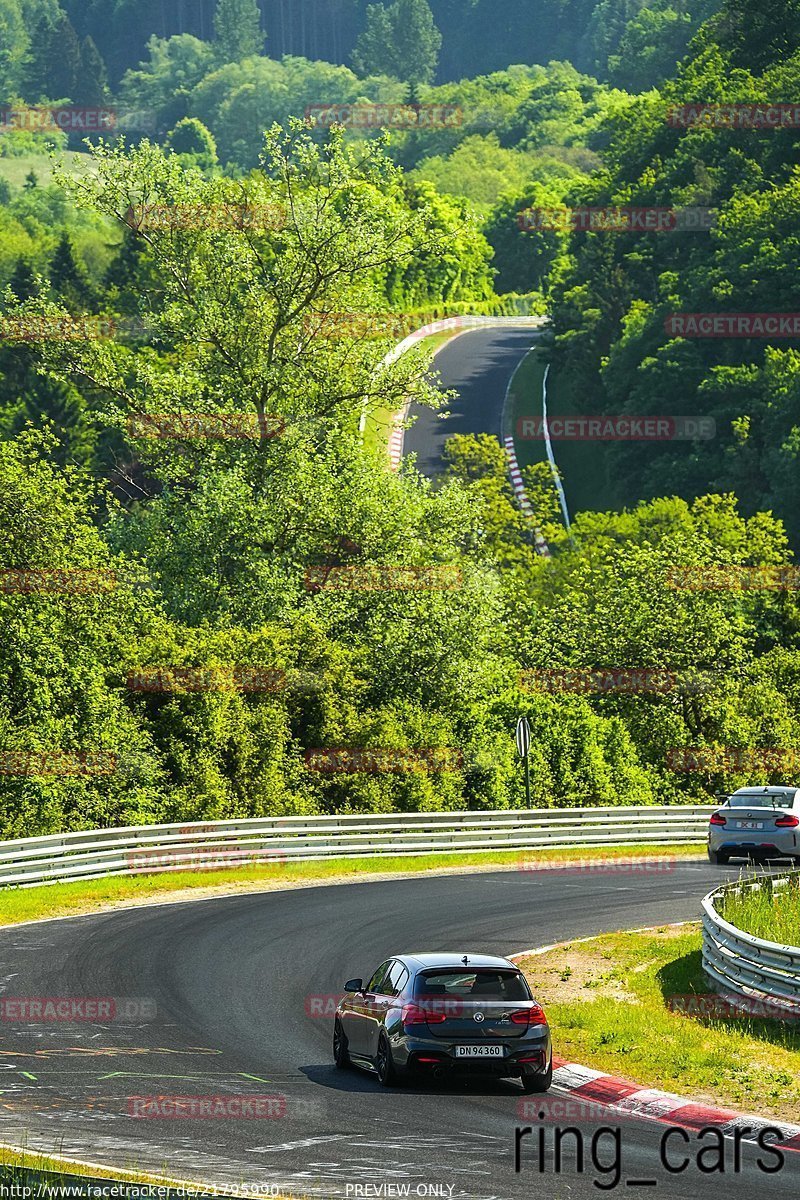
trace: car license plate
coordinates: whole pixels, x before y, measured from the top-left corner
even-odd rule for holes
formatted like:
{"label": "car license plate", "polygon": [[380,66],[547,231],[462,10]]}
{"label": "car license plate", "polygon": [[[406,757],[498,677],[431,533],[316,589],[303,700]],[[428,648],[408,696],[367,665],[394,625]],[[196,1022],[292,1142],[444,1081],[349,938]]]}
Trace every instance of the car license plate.
{"label": "car license plate", "polygon": [[753,830],[762,830],[764,826],[764,822],[748,821],[741,821],[737,824],[740,829]]}
{"label": "car license plate", "polygon": [[461,1058],[470,1058],[503,1057],[504,1053],[504,1047],[500,1045],[478,1045],[474,1046],[455,1046],[455,1056]]}

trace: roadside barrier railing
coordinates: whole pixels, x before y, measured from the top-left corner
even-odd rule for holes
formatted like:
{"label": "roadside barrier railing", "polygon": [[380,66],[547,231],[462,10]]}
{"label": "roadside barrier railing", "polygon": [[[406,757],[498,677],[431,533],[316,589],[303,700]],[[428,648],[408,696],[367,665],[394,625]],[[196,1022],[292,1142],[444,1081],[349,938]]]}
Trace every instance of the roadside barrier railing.
{"label": "roadside barrier railing", "polygon": [[40,883],[189,870],[211,870],[261,863],[457,852],[534,851],[549,848],[682,844],[703,841],[712,807],[666,806],[615,807],[461,811],[319,816],[281,816],[102,829],[33,837],[0,843],[0,886],[29,886]]}
{"label": "roadside barrier railing", "polygon": [[787,1016],[800,1017],[800,947],[767,941],[738,929],[720,915],[719,907],[726,896],[738,891],[759,890],[779,896],[788,889],[800,887],[800,870],[783,874],[733,882],[720,886],[702,899],[703,943],[702,958],[704,970],[720,991],[734,997],[762,1003],[779,1014],[784,1009]]}

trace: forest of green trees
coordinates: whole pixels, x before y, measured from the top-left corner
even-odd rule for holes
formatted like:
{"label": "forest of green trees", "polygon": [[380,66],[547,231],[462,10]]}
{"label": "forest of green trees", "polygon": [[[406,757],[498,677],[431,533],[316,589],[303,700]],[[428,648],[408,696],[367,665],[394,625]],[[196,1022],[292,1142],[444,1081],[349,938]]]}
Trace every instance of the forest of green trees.
{"label": "forest of green trees", "polygon": [[[454,0],[425,0],[422,28],[434,24],[436,82],[444,82],[500,70],[513,63],[545,63],[552,59],[568,59],[579,69],[635,90],[670,72],[702,20],[716,11],[713,0],[562,0]],[[114,88],[128,69],[136,69],[150,38],[165,40],[178,35],[212,43],[219,28],[217,0],[45,0],[2,0],[0,26],[7,35],[11,62],[21,58],[20,44],[32,43],[40,58],[29,79],[48,85],[54,76],[42,75],[38,68],[66,71],[78,50],[49,58],[44,30],[67,21],[59,30],[63,50],[67,28],[73,29],[80,45],[92,39],[92,69],[98,51]],[[224,38],[234,40],[247,54],[263,51],[276,60],[288,55],[348,66],[362,59],[369,73],[383,70],[374,56],[395,53],[395,45],[385,39],[385,6],[368,0],[223,0]],[[425,53],[424,38],[408,36],[407,45]],[[416,0],[401,0],[415,21]]]}
{"label": "forest of green trees", "polygon": [[[800,543],[800,339],[689,339],[670,336],[664,323],[672,312],[794,312],[800,240],[800,129],[670,128],[668,106],[696,102],[768,104],[800,95],[800,0],[692,5],[611,0],[507,0],[500,21],[493,1],[229,0],[188,5],[179,0],[0,0],[0,80],[6,108],[74,104],[149,115],[149,127],[105,138],[5,127],[0,142],[0,748],[8,754],[112,755],[114,772],[0,774],[0,830],[4,837],[99,825],[272,813],[511,807],[526,803],[510,730],[521,712],[533,725],[532,789],[537,806],[697,801],[753,775],[724,763],[698,773],[675,770],[674,748],[719,745],[800,751],[800,615],[795,590],[682,590],[667,583],[675,566],[791,564]],[[548,470],[527,469],[534,523],[517,508],[497,438],[451,439],[443,485],[432,488],[408,463],[396,474],[359,433],[362,413],[395,411],[406,397],[442,404],[423,348],[382,367],[390,338],[315,337],[316,313],[501,311],[510,302],[552,317],[546,343],[563,404],[576,413],[709,415],[718,431],[711,441],[596,446],[597,489],[610,511],[581,511],[565,531]],[[525,229],[520,211],[554,205],[704,207],[717,214],[710,233],[675,235]],[[464,115],[458,124],[377,132],[313,127],[302,120],[309,105],[358,103],[452,105]],[[682,681],[660,693],[555,695],[530,690],[525,672],[554,668],[661,670]],[[449,770],[327,775],[308,769],[307,751],[324,746],[455,751]],[[372,568],[453,569],[459,588],[359,591],[309,587],[309,573],[332,563]],[[251,438],[148,437],[146,420],[179,413],[243,415],[254,423]],[[282,211],[285,221],[263,224],[137,223],[143,205],[169,212]],[[108,588],[15,592],[12,581],[23,572],[106,572]],[[19,338],[20,321],[62,330],[85,318],[116,322],[124,336]],[[130,680],[172,669],[220,678],[218,687],[137,688]],[[224,682],[251,669],[272,682],[259,690]],[[537,556],[532,525],[543,528],[553,555]]]}

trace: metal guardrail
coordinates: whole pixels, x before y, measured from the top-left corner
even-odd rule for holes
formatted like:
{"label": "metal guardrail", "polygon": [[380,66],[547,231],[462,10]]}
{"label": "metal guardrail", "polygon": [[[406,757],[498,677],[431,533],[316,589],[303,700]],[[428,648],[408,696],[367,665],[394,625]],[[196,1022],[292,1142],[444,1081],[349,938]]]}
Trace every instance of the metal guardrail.
{"label": "metal guardrail", "polygon": [[645,806],[515,810],[494,810],[322,816],[283,816],[225,821],[179,823],[63,833],[0,843],[0,886],[22,886],[114,876],[229,868],[256,863],[320,860],[333,857],[350,858],[456,852],[481,853],[634,844],[682,844],[703,841],[712,807]]}
{"label": "metal guardrail", "polygon": [[800,947],[780,944],[764,940],[738,929],[723,918],[717,910],[717,904],[725,895],[742,890],[768,890],[771,894],[800,886],[800,872],[795,871],[784,874],[722,885],[703,898],[703,940],[702,959],[705,972],[720,990],[737,998],[764,1003],[770,1009],[785,1010],[787,1016],[800,1016]]}

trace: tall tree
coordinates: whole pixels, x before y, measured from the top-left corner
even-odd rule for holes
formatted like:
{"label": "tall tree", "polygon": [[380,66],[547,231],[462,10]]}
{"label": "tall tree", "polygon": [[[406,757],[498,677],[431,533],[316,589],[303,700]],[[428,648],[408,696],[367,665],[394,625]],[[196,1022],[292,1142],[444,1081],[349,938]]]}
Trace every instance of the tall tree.
{"label": "tall tree", "polygon": [[107,103],[109,97],[107,69],[98,49],[91,36],[86,36],[81,46],[81,76],[74,94],[75,102],[91,107],[101,107]]}
{"label": "tall tree", "polygon": [[21,70],[29,40],[18,0],[0,0],[0,87],[5,93],[3,100],[14,94],[18,87]]}
{"label": "tall tree", "polygon": [[215,39],[217,43],[220,56],[224,62],[237,62],[249,56],[260,54],[264,44],[264,34],[261,27],[261,15],[257,0],[218,0],[214,18]]}
{"label": "tall tree", "polygon": [[82,84],[82,63],[80,42],[69,17],[63,16],[53,27],[40,26],[42,41],[36,48],[36,59],[34,65],[37,89],[51,100],[74,99]]}
{"label": "tall tree", "polygon": [[414,85],[431,82],[435,75],[442,38],[441,34],[435,23],[428,0],[396,0],[387,7],[375,4],[368,6],[366,26],[354,50],[352,59],[355,70],[362,75],[386,74]]}
{"label": "tall tree", "polygon": [[23,80],[23,95],[32,103],[47,94],[46,83],[47,58],[49,51],[52,28],[50,21],[43,15],[33,28],[24,67]]}
{"label": "tall tree", "polygon": [[24,259],[19,258],[9,281],[9,286],[19,300],[25,300],[30,299],[37,295],[38,291],[35,274],[29,262]]}
{"label": "tall tree", "polygon": [[86,308],[91,298],[92,289],[84,270],[77,261],[68,235],[64,232],[56,249],[50,265],[49,275],[52,288],[68,309],[80,311]]}

